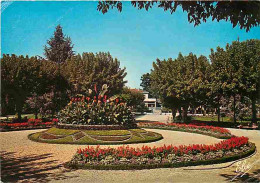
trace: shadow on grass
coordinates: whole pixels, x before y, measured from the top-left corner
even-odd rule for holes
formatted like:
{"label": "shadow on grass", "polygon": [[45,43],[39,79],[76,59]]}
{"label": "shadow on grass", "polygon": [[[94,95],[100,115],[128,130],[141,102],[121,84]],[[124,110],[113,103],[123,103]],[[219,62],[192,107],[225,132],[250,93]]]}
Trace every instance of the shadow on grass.
{"label": "shadow on grass", "polygon": [[226,178],[226,181],[231,182],[229,181],[233,182],[237,182],[250,183],[256,183],[260,182],[260,169],[255,170],[254,172],[250,173],[245,173],[243,176],[242,174],[238,175],[238,173],[234,172],[235,173],[231,175],[229,174],[222,174],[220,175]]}
{"label": "shadow on grass", "polygon": [[[19,181],[26,182],[47,182],[51,180],[64,180],[69,178],[76,177],[77,176],[67,176],[63,173],[69,172],[72,170],[66,170],[62,171],[58,168],[61,168],[63,164],[59,164],[57,160],[52,160],[48,159],[53,156],[51,154],[47,154],[37,155],[33,154],[29,156],[21,156],[17,157],[18,154],[14,153],[16,152],[10,152],[2,151],[0,152],[1,158],[1,178],[2,182],[15,182]],[[54,172],[50,172],[52,170],[58,170]]]}

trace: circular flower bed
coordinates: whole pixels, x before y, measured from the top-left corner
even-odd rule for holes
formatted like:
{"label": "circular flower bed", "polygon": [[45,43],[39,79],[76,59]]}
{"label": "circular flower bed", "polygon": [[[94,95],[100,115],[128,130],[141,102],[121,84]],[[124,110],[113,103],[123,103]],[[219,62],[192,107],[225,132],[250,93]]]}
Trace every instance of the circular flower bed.
{"label": "circular flower bed", "polygon": [[159,140],[163,138],[160,134],[136,128],[137,129],[117,130],[94,130],[72,129],[62,129],[53,127],[45,131],[32,134],[28,136],[31,140],[39,142],[51,143],[58,144],[84,144],[88,145],[111,144],[123,144],[140,143],[144,143],[151,142]]}
{"label": "circular flower bed", "polygon": [[[175,167],[210,164],[219,163],[235,160],[252,154],[255,150],[255,145],[249,142],[247,137],[238,137],[232,136],[228,130],[214,127],[186,125],[169,124],[171,125],[155,123],[155,127],[170,127],[169,130],[176,130],[187,131],[197,133],[201,133],[209,135],[211,131],[212,135],[218,137],[216,134],[226,134],[226,136],[219,135],[220,138],[230,138],[212,145],[195,144],[187,146],[184,145],[178,146],[171,145],[158,147],[152,147],[144,146],[141,148],[132,148],[128,146],[123,146],[116,148],[112,148],[88,147],[84,149],[78,149],[78,150],[70,162],[66,163],[67,167],[75,168],[96,169],[139,169],[150,168]],[[144,126],[148,125],[147,123],[143,123],[139,126]],[[154,127],[150,124],[150,126]]]}

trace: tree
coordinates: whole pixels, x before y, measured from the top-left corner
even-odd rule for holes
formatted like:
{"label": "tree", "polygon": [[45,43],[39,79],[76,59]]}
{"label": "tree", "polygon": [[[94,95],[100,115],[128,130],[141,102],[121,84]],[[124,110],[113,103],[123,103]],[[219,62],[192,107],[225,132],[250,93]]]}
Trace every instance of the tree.
{"label": "tree", "polygon": [[[52,91],[60,91],[62,97],[53,97],[53,101],[55,105],[55,108],[59,110],[58,104],[64,104],[67,97],[67,90],[69,90],[69,86],[67,80],[63,76],[59,75],[58,68],[58,64],[54,62],[50,61],[40,60],[35,57],[30,58],[27,56],[6,55],[4,54],[1,60],[1,87],[2,89],[1,98],[4,99],[4,108],[14,108],[18,115],[18,120],[21,120],[21,115],[23,111],[25,102],[27,101],[34,113],[36,118],[38,114],[43,103],[41,103],[41,96]],[[4,109],[1,110],[7,114],[8,114],[8,111],[3,111]]]}
{"label": "tree", "polygon": [[182,115],[183,121],[187,121],[188,106],[196,107],[205,103],[205,98],[208,88],[208,71],[209,63],[206,57],[202,56],[198,57],[191,53],[187,56],[183,56],[182,54],[179,54],[178,58],[174,60],[170,58],[171,59],[160,61],[158,58],[156,63],[153,63],[153,69],[151,73],[151,82],[153,87],[156,88],[159,93],[160,98],[163,103],[165,107],[171,108],[173,116],[174,118],[178,109]]}
{"label": "tree", "polygon": [[136,89],[132,89],[125,87],[124,87],[121,94],[120,93],[120,98],[122,98],[122,100],[126,102],[128,106],[130,106],[134,108],[141,108],[139,107],[143,104],[144,98],[144,96],[142,92]]}
{"label": "tree", "polygon": [[1,86],[2,90],[1,97],[4,98],[8,97],[14,101],[15,106],[15,110],[18,115],[18,120],[21,120],[21,117],[23,106],[25,103],[25,101],[37,87],[37,86],[41,79],[39,79],[40,68],[40,64],[35,57],[28,58],[30,57],[26,56],[27,57],[13,55],[9,56],[4,54],[1,60]]}
{"label": "tree", "polygon": [[123,81],[126,75],[125,68],[121,69],[120,66],[120,62],[118,59],[114,58],[108,53],[101,52],[96,54],[92,53],[84,53],[81,55],[77,55],[72,57],[65,62],[61,64],[61,68],[63,76],[68,79],[69,82],[73,87],[72,91],[74,95],[79,93],[83,94],[87,92],[89,88],[94,88],[96,85],[96,91],[100,91],[103,85],[106,83],[109,89],[107,95],[112,96],[118,94],[122,91],[124,84],[128,81]]}
{"label": "tree", "polygon": [[[143,9],[148,10],[157,5],[158,8],[162,8],[165,11],[169,11],[172,15],[178,7],[182,8],[183,12],[187,12],[188,18],[188,22],[194,24],[194,26],[200,25],[202,21],[204,22],[208,21],[211,17],[212,21],[216,20],[219,21],[223,20],[230,21],[233,26],[234,27],[238,25],[240,26],[240,29],[246,29],[247,33],[252,27],[258,26],[260,23],[260,1],[245,1],[247,2],[239,1],[131,1],[132,6],[136,7],[139,9]],[[100,1],[96,9],[104,14],[110,9],[116,8],[120,13],[122,10],[124,4],[120,1]]]}
{"label": "tree", "polygon": [[150,74],[148,73],[144,74],[141,76],[141,83],[140,86],[144,89],[142,90],[149,91],[151,87],[151,83]]}
{"label": "tree", "polygon": [[149,92],[149,96],[152,97],[157,97],[157,91],[152,88],[151,82],[151,78],[150,73],[145,73],[147,74],[143,74],[141,77],[141,82],[140,86],[144,89],[142,90]]}
{"label": "tree", "polygon": [[240,95],[243,97],[247,97],[251,99],[252,105],[252,122],[256,122],[256,103],[259,97],[259,95],[260,65],[259,61],[260,59],[260,40],[248,40],[243,42],[235,41],[230,45],[228,43],[225,50],[222,48],[218,47],[214,53],[213,49],[210,56],[213,70],[212,77],[213,75],[213,87],[224,95],[229,98],[232,97],[233,105],[233,114],[234,122],[236,122],[236,113],[237,109],[236,108],[237,104],[236,95]]}
{"label": "tree", "polygon": [[256,123],[257,121],[256,112],[257,114],[256,107],[256,103],[259,98],[260,98],[259,94],[260,90],[260,61],[259,63],[260,57],[260,40],[251,40],[244,41],[242,42],[237,41],[233,42],[228,48],[227,51],[231,56],[230,60],[231,64],[236,66],[239,68],[238,71],[237,79],[239,83],[240,94],[241,92],[242,96],[244,96],[248,97],[251,101],[252,107],[251,105],[252,113],[252,123]]}
{"label": "tree", "polygon": [[65,61],[73,56],[74,52],[72,50],[73,46],[70,37],[68,37],[64,36],[62,29],[62,28],[59,24],[56,28],[56,31],[54,32],[54,36],[50,38],[51,39],[47,41],[47,44],[50,46],[45,46],[44,50],[44,54],[47,58],[47,59],[55,62],[60,63]]}

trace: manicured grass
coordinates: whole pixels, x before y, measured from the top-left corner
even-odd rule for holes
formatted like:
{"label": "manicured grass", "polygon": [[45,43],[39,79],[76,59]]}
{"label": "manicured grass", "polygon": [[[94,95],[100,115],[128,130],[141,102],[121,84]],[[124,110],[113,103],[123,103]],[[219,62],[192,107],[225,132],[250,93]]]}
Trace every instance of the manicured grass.
{"label": "manicured grass", "polygon": [[[218,121],[218,117],[216,116],[195,116],[191,118],[194,120],[205,121]],[[221,123],[223,119],[223,122],[233,122],[231,118],[227,117],[222,117],[224,118],[221,117],[220,119]]]}
{"label": "manicured grass", "polygon": [[84,130],[85,133],[89,135],[95,135],[106,136],[123,135],[130,135],[131,133],[127,130]]}
{"label": "manicured grass", "polygon": [[71,135],[76,133],[80,131],[78,130],[65,129],[61,129],[53,127],[53,128],[48,129],[46,132],[51,134],[58,135]]}
{"label": "manicured grass", "polygon": [[[209,121],[218,122],[218,116],[193,116],[192,118],[193,120],[204,121]],[[220,120],[220,122],[229,122],[233,123],[233,119],[232,119],[229,117],[221,117]],[[247,123],[251,122],[250,120],[246,120],[240,121],[242,120],[237,120],[238,123]]]}
{"label": "manicured grass", "polygon": [[38,140],[41,134],[41,132],[38,132],[31,135],[32,140],[33,139]]}
{"label": "manicured grass", "polygon": [[136,129],[130,129],[131,132],[144,133],[148,132],[147,131],[143,129],[138,128]]}
{"label": "manicured grass", "polygon": [[[32,134],[29,135],[28,138],[34,141],[47,143],[60,144],[82,144],[89,145],[108,144],[106,145],[113,144],[121,144],[144,143],[157,141],[163,138],[160,134],[153,132],[147,132],[146,130],[140,129],[118,130],[83,130],[59,129],[54,127],[45,131]],[[55,138],[55,134],[56,136],[58,138]]]}

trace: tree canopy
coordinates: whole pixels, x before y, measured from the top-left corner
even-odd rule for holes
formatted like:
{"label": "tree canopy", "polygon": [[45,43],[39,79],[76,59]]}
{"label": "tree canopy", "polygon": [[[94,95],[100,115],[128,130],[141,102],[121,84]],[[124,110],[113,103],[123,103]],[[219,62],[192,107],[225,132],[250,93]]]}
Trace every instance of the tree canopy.
{"label": "tree canopy", "polygon": [[231,45],[227,44],[225,49],[217,47],[216,51],[212,50],[210,57],[212,65],[212,71],[211,75],[212,79],[212,90],[216,91],[220,94],[228,97],[232,97],[234,102],[233,106],[234,116],[234,120],[236,120],[235,112],[236,102],[236,95],[244,96],[249,97],[252,103],[252,115],[253,122],[256,122],[256,108],[255,104],[259,97],[260,87],[259,83],[260,79],[260,41],[258,40],[249,40],[241,42],[235,40]]}
{"label": "tree canopy", "polygon": [[[197,56],[191,53],[187,56],[180,55],[175,59],[170,58],[166,60],[157,59],[153,64],[153,68],[150,75],[150,79],[151,88],[157,91],[162,102],[165,107],[172,109],[173,115],[174,117],[176,113],[176,110],[182,108],[182,112],[184,121],[186,117],[188,108],[195,108],[200,106],[216,108],[219,116],[220,116],[220,106],[224,108],[226,107],[233,112],[233,119],[235,123],[238,116],[236,116],[242,114],[244,109],[252,109],[252,122],[256,122],[256,104],[260,97],[260,82],[260,40],[248,40],[243,42],[235,41],[231,44],[227,44],[225,48],[217,47],[215,51],[212,49],[209,57],[211,62],[204,56]],[[227,106],[222,106],[224,100]]]}
{"label": "tree canopy", "polygon": [[102,86],[106,83],[109,88],[107,95],[112,96],[112,95],[120,93],[124,85],[128,81],[123,81],[126,75],[125,68],[121,69],[120,66],[120,62],[118,59],[114,58],[108,53],[101,52],[96,54],[92,53],[88,53],[86,52],[81,55],[77,55],[72,57],[65,62],[61,65],[61,69],[64,76],[70,82],[74,89],[73,88],[75,94],[79,93],[83,93],[87,92],[89,88],[94,88],[94,85],[96,85],[97,91],[101,90]]}
{"label": "tree canopy", "polygon": [[66,37],[63,33],[62,28],[59,24],[54,32],[54,36],[50,38],[51,39],[47,41],[47,44],[50,46],[45,46],[44,50],[44,54],[47,58],[48,60],[53,61],[59,63],[66,61],[66,59],[70,58],[74,53],[72,50],[73,46],[73,45],[69,36]]}
{"label": "tree canopy", "polygon": [[[247,33],[252,27],[258,26],[260,23],[260,1],[131,1],[132,6],[136,7],[139,9],[151,10],[150,9],[155,6],[173,14],[177,9],[179,7],[185,12],[187,13],[188,21],[189,23],[193,23],[195,27],[203,22],[209,21],[210,17],[214,22],[214,20],[219,21],[224,20],[229,21],[234,27],[238,25],[241,29],[246,29]],[[107,13],[111,9],[116,8],[120,13],[123,9],[123,3],[120,1],[99,1],[97,8],[97,10],[102,12],[103,14]]]}
{"label": "tree canopy", "polygon": [[173,60],[171,57],[167,60],[162,60],[157,59],[153,64],[153,69],[151,73],[152,88],[158,91],[161,100],[164,106],[172,109],[173,114],[175,114],[177,109],[183,108],[183,115],[184,121],[187,116],[187,111],[189,106],[197,106],[203,104],[204,100],[203,97],[205,98],[208,88],[208,82],[207,80],[209,63],[206,57],[200,56],[198,59],[196,55],[191,53],[187,56],[184,56],[180,53],[177,59]]}

